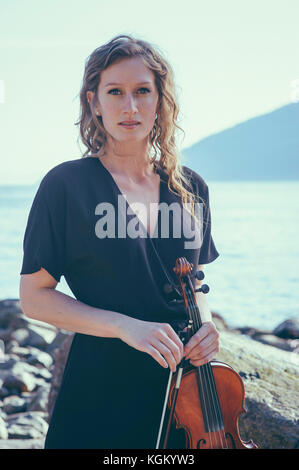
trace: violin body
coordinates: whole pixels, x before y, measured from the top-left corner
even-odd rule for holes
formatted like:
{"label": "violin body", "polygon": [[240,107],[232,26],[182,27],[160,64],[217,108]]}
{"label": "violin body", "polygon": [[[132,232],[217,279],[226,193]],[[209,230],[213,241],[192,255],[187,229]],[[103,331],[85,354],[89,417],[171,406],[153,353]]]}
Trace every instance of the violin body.
{"label": "violin body", "polygon": [[[244,385],[242,380],[238,373],[230,366],[225,363],[216,361],[210,361],[222,415],[223,429],[210,430],[210,432],[207,430],[209,418],[204,417],[205,409],[198,391],[197,368],[190,364],[185,368],[181,378],[180,389],[176,399],[174,418],[177,428],[181,428],[185,431],[186,443],[186,448],[193,449],[219,449],[223,448],[238,449],[253,449],[258,447],[251,440],[246,442],[242,441],[239,434],[238,425],[238,421],[239,415],[247,412],[244,406],[245,396]],[[168,404],[171,409],[175,380],[175,376],[171,385]]]}

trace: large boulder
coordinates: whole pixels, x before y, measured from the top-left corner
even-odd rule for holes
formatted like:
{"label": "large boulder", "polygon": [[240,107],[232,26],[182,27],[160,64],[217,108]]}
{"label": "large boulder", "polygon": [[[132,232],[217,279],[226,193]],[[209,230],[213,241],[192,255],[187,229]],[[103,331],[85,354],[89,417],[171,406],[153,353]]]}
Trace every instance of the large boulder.
{"label": "large boulder", "polygon": [[252,439],[260,448],[273,449],[286,449],[299,448],[298,408],[299,398],[299,356],[294,352],[288,352],[256,341],[246,336],[226,331],[220,331],[220,352],[217,359],[226,363],[233,367],[235,371],[239,373],[243,380],[245,388],[245,406],[248,412],[240,416],[239,427],[241,438],[245,441]]}
{"label": "large boulder", "polygon": [[286,320],[280,324],[274,329],[273,334],[281,338],[284,338],[299,339],[299,318],[291,318]]}

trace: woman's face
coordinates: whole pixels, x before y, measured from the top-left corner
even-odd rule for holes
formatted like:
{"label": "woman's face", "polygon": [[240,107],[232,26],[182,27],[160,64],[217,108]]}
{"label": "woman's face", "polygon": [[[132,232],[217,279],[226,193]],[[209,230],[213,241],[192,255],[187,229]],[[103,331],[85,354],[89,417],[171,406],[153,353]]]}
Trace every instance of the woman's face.
{"label": "woman's face", "polygon": [[[102,117],[103,125],[106,131],[117,141],[135,141],[146,140],[154,125],[158,102],[159,97],[154,78],[154,74],[149,68],[145,66],[140,57],[125,59],[111,65],[101,73],[100,81],[98,87],[97,93],[98,103],[95,108]],[[130,129],[120,125],[120,122],[132,120],[140,122],[140,124]]]}

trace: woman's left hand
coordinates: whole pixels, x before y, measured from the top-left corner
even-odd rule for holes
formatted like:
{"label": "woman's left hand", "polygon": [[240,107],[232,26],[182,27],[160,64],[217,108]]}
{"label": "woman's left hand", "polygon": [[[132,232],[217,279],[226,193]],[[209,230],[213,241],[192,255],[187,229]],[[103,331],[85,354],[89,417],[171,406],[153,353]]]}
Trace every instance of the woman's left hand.
{"label": "woman's left hand", "polygon": [[189,359],[191,364],[197,367],[202,365],[212,360],[219,352],[219,334],[213,322],[209,321],[202,324],[201,328],[192,336],[184,348],[185,356],[186,359]]}

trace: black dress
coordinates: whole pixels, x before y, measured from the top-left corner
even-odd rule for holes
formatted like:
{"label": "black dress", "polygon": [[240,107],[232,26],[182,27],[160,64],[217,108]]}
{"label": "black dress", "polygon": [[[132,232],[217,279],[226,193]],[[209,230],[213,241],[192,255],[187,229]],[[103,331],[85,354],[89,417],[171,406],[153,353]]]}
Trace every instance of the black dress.
{"label": "black dress", "polygon": [[[114,179],[98,158],[90,156],[64,162],[51,169],[43,178],[36,193],[28,218],[24,239],[24,253],[21,274],[33,273],[43,267],[59,282],[63,274],[75,298],[88,305],[118,312],[146,321],[169,322],[177,332],[187,324],[187,314],[182,304],[176,304],[163,289],[166,283],[177,282],[173,269],[177,258],[183,256],[193,265],[193,275],[197,269],[197,265],[210,263],[219,256],[212,238],[208,187],[202,177],[187,167],[183,167],[185,173],[191,180],[194,193],[202,196],[206,204],[203,208],[202,248],[185,247],[186,236],[176,237],[172,229],[173,216],[170,210],[169,236],[150,237],[142,223],[130,209]],[[62,382],[50,421],[44,448],[155,449],[169,371],[158,364],[149,354],[136,350],[117,338],[107,338],[75,333],[65,369]],[[126,223],[133,220],[144,235],[136,238],[117,236],[124,212],[116,205],[121,199],[125,201]],[[156,170],[160,175],[160,203],[181,203],[180,198],[168,189],[166,172],[156,165]],[[101,238],[104,218],[111,207],[118,208],[116,212],[115,237]],[[182,445],[179,434],[172,431],[172,446],[179,449]],[[161,229],[161,212],[159,212],[157,229]]]}

